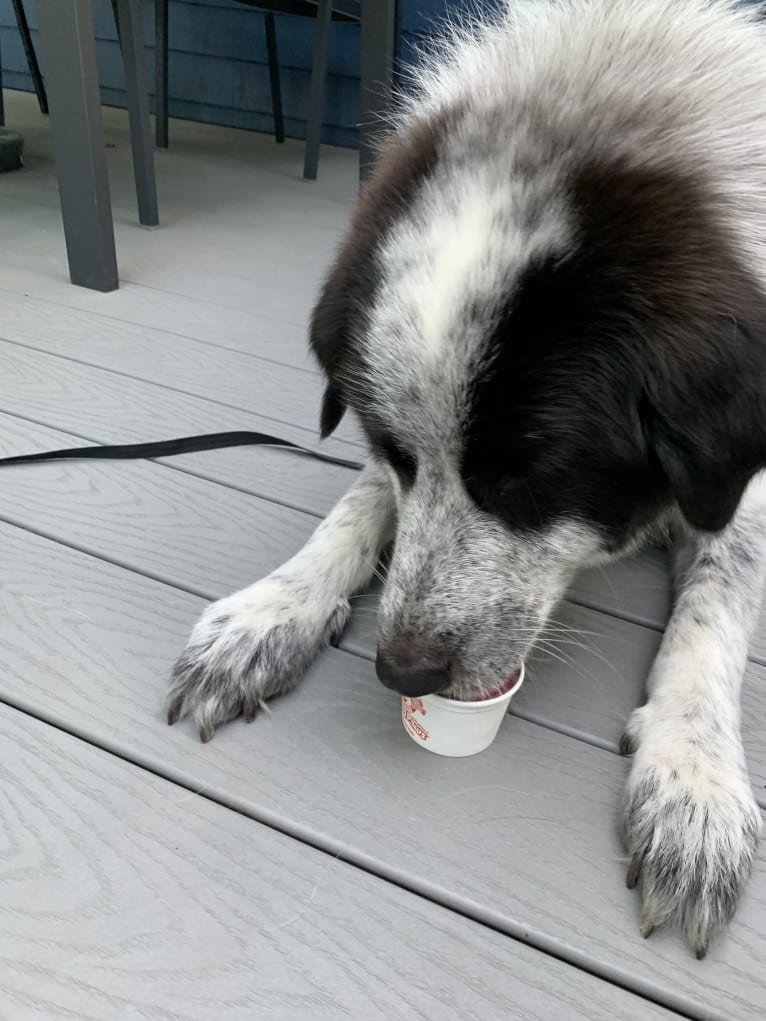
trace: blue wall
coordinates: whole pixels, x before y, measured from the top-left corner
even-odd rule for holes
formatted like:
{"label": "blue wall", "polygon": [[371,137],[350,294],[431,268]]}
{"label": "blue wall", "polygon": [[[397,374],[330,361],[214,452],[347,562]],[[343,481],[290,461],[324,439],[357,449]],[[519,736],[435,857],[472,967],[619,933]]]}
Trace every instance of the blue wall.
{"label": "blue wall", "polygon": [[[273,130],[262,13],[229,0],[170,0],[169,112],[174,116],[263,131]],[[324,134],[325,141],[346,145],[357,144],[359,53],[359,31],[356,25],[333,25],[329,60],[330,76]],[[277,29],[286,130],[293,137],[305,137],[305,119],[313,45],[313,19],[277,17]],[[109,0],[93,0],[103,102],[123,107],[124,97],[121,60]],[[446,10],[470,6],[472,0],[402,0],[400,52],[404,60],[411,59],[413,43],[434,28]],[[0,49],[5,87],[32,90],[10,0],[0,0]],[[153,2],[144,0],[145,30],[151,89],[153,85]],[[30,22],[35,27],[34,0],[24,0]]]}

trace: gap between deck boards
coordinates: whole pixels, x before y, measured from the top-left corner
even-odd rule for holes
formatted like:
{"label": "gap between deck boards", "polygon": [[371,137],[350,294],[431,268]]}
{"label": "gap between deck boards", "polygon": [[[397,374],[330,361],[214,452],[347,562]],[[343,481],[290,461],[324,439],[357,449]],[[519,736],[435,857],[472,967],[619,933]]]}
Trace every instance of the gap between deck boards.
{"label": "gap between deck boards", "polygon": [[[4,341],[11,347],[28,352],[43,360],[52,358],[58,363],[85,368],[88,372],[116,379],[130,380],[133,385],[180,395],[188,401],[228,408],[237,415],[243,414],[239,408],[207,397],[201,397],[192,390],[168,386],[103,365],[34,347],[18,341]],[[209,481],[243,494],[250,494],[275,504],[320,518],[329,510],[328,494],[318,497],[316,501],[298,502],[295,498],[289,499],[281,498],[274,486],[252,486],[243,481],[236,482],[201,467],[190,467],[188,460],[182,464],[160,459],[157,463],[188,475]],[[570,603],[622,620],[641,625],[659,633],[665,629],[662,620],[650,619],[637,606],[624,606],[614,600],[600,600],[594,596],[588,597],[578,592],[576,583],[567,598]],[[119,442],[121,437],[112,435],[94,437],[91,432],[71,427],[61,430],[59,426],[52,423],[49,417],[25,415],[19,409],[6,407],[7,415],[75,436],[82,437],[85,442]],[[310,442],[304,426],[284,420],[257,415],[267,428],[278,433],[300,431],[304,442]],[[753,663],[766,664],[766,650],[752,645],[748,657]],[[363,450],[347,440],[336,445],[328,443],[328,449]],[[339,494],[343,489],[337,476],[332,488],[333,494]],[[346,472],[344,477],[353,479],[353,472]]]}
{"label": "gap between deck boards", "polygon": [[[61,531],[33,524],[24,518],[3,511],[0,503],[0,520],[16,528],[134,574],[208,601],[220,597],[223,593],[171,577],[159,570],[154,571],[145,565],[110,554],[109,549],[98,548],[62,535]],[[612,739],[569,723],[564,719],[557,719],[556,715],[527,709],[517,699],[512,706],[512,715],[602,750],[617,754],[619,734]],[[342,644],[342,652],[368,660],[374,659],[374,636],[357,613]],[[626,618],[597,607],[593,612],[622,622]],[[766,806],[766,793],[758,784],[756,788],[756,796],[760,805]],[[368,597],[361,608],[362,612],[373,613],[373,605]],[[570,597],[562,605],[581,606],[582,602]],[[631,627],[646,629],[647,624],[628,621]],[[215,487],[234,488],[214,480]],[[655,634],[662,629],[649,629]],[[162,463],[161,467],[170,467]]]}
{"label": "gap between deck boards", "polygon": [[[211,602],[214,598],[207,592],[173,582],[160,575],[135,566],[47,532],[30,526],[21,521],[0,513],[0,521],[20,530],[79,553],[183,593]],[[619,755],[617,744],[593,734],[544,718],[539,714],[520,709],[512,703],[509,713],[534,725],[615,755]],[[337,650],[341,654],[362,659],[369,662],[373,657],[359,648],[350,648],[341,646]],[[756,799],[761,807],[766,809],[766,792],[756,791]]]}
{"label": "gap between deck boards", "polygon": [[[28,344],[11,340],[0,335],[0,342],[23,350],[35,352],[48,358],[94,369],[117,377],[131,380],[161,390],[201,400],[237,412],[252,414],[254,409],[238,404],[224,401],[212,396],[203,397],[195,392],[179,386],[156,382],[124,370],[108,368],[88,360],[51,352]],[[305,429],[306,426],[287,419],[278,418],[258,411],[258,415],[284,427]],[[364,449],[361,439],[339,435],[339,439],[360,451]]]}
{"label": "gap between deck boards", "polygon": [[[74,313],[102,318],[115,324],[122,324],[139,330],[150,329],[182,341],[189,340],[216,350],[233,352],[318,374],[320,369],[310,356],[307,340],[308,323],[301,323],[260,312],[245,313],[206,299],[181,297],[173,292],[144,283],[121,278],[121,288],[109,295],[109,310],[100,301],[97,309],[93,296],[88,290],[73,288],[68,282],[44,281],[48,288],[54,287],[54,293],[41,296],[37,293],[42,283],[34,274],[4,267],[0,284],[0,291],[23,301],[30,301]],[[301,337],[293,352],[292,345],[276,344],[279,356],[252,350],[249,345],[258,334],[260,328],[283,329],[300,333]],[[231,332],[248,340],[238,343],[224,343],[209,338],[220,329],[222,316],[226,316],[227,338]],[[176,327],[182,322],[185,329],[193,329],[194,333],[185,333]],[[242,322],[232,330],[232,315]],[[200,329],[200,321],[209,323],[204,330]]]}
{"label": "gap between deck boards", "polygon": [[[206,481],[241,494],[263,500],[280,507],[316,518],[318,523],[325,518],[325,513],[307,508],[295,502],[280,499],[271,493],[266,493],[228,481],[222,481],[219,477],[206,473],[202,470],[189,467],[187,462],[178,463],[178,458],[173,457],[140,459],[186,475]],[[109,445],[106,441],[56,426],[52,426],[47,422],[0,407],[0,414],[43,428],[53,430],[76,441],[73,445]],[[300,454],[291,452],[288,447],[284,449],[288,457],[303,458]],[[349,451],[343,450],[337,456],[349,455]],[[90,459],[85,458],[82,463],[86,463]],[[163,436],[159,439],[171,438]]]}

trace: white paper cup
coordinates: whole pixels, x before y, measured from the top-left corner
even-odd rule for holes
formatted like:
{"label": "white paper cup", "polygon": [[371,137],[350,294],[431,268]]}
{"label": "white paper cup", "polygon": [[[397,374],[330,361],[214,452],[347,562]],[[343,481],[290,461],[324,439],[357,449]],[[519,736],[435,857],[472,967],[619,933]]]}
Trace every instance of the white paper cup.
{"label": "white paper cup", "polygon": [[453,757],[471,756],[488,748],[495,739],[513,696],[523,684],[526,670],[522,664],[518,678],[510,689],[495,697],[481,701],[459,701],[438,695],[426,695],[419,698],[402,698],[402,720],[405,731],[420,746],[437,754]]}

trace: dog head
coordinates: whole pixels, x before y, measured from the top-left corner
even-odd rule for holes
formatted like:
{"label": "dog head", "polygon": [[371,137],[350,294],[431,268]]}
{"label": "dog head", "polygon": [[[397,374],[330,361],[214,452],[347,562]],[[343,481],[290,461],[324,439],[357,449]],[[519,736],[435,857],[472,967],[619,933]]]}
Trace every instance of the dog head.
{"label": "dog head", "polygon": [[693,529],[716,531],[727,525],[751,476],[766,464],[766,301],[761,287],[741,263],[717,203],[715,182],[684,168],[566,155],[538,165],[523,146],[511,157],[501,140],[479,149],[457,112],[413,125],[390,145],[364,195],[313,317],[311,345],[329,379],[322,414],[322,435],[332,432],[348,405],[358,414],[375,457],[389,467],[398,495],[399,527],[380,609],[378,656],[381,679],[410,696],[443,689],[459,697],[475,697],[496,686],[525,659],[578,566],[628,551],[651,530],[674,516]]}

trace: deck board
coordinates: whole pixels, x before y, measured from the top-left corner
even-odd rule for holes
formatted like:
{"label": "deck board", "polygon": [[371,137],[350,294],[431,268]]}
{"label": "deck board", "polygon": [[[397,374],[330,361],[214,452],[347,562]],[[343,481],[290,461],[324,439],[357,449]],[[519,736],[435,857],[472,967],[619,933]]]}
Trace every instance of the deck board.
{"label": "deck board", "polygon": [[317,518],[151,462],[64,462],[31,466],[8,466],[3,471],[1,517],[152,577],[170,581],[174,586],[210,596],[232,580],[231,567],[239,560],[237,588],[278,567],[286,558],[286,551],[299,548],[316,527]]}
{"label": "deck board", "polygon": [[0,289],[3,317],[0,334],[4,340],[33,349],[109,370],[246,411],[255,410],[266,417],[281,418],[289,408],[296,417],[295,424],[308,429],[316,426],[323,385],[315,366],[309,361],[307,341],[290,344],[292,348],[303,347],[304,365],[284,364],[274,357],[280,334],[287,333],[286,342],[291,339],[284,324],[272,322],[262,332],[264,355],[245,353],[218,345],[215,336],[207,343],[166,331],[124,322],[114,317],[72,309]]}
{"label": "deck board", "polygon": [[315,370],[316,366],[307,349],[307,323],[300,312],[297,316],[291,306],[286,306],[279,317],[269,316],[253,308],[238,310],[217,302],[190,295],[182,295],[126,280],[106,301],[103,295],[83,288],[74,288],[67,282],[52,276],[41,278],[39,273],[20,267],[4,266],[1,280],[3,292],[34,298],[65,308],[112,318],[129,326],[146,327],[241,352],[269,358],[282,363]]}
{"label": "deck board", "polygon": [[[265,1016],[284,1020],[352,1018],[487,1019],[612,1021],[615,1016],[658,1021],[675,1015],[570,966],[284,836],[4,706],[0,708],[0,737],[5,751],[0,769],[5,794],[0,808],[3,914],[0,937],[3,966],[0,982],[4,1016],[18,1018],[74,1017],[102,1021],[105,1017],[233,1021]],[[71,918],[80,920],[74,935]]]}
{"label": "deck board", "polygon": [[[124,366],[132,373],[143,372],[149,381],[160,382],[155,366],[164,364],[166,372],[175,371],[172,385],[177,388],[186,379],[200,381],[200,359],[205,356],[201,374],[207,373],[210,385],[203,389],[203,396],[215,396],[216,380],[210,376],[211,368],[220,375],[220,386],[229,390],[238,376],[257,375],[261,362],[272,362],[315,375],[320,371],[309,350],[307,322],[297,325],[285,320],[241,312],[234,316],[224,307],[135,285],[116,291],[119,300],[114,304],[80,298],[77,306],[65,304],[73,298],[55,289],[43,299],[34,295],[32,274],[16,272],[10,275],[17,287],[9,287],[4,272],[0,292],[3,310],[3,337],[7,340],[86,361],[94,357],[107,368]],[[129,311],[141,309],[140,322],[120,317],[120,302]],[[18,292],[19,276],[25,283],[24,291]]]}
{"label": "deck board", "polygon": [[[0,328],[0,339],[19,345],[22,351],[31,349],[152,383],[157,386],[214,401],[226,408],[250,412],[307,429],[316,429],[324,385],[318,373],[163,332],[121,323],[110,317],[99,317],[6,293],[0,296],[5,313]],[[339,438],[346,438],[343,424],[338,431]]]}
{"label": "deck board", "polygon": [[[300,325],[305,324],[334,247],[343,232],[358,179],[358,154],[328,146],[322,147],[322,168],[317,181],[309,184],[302,179],[304,145],[291,139],[279,147],[267,136],[174,120],[171,149],[155,156],[161,228],[150,233],[138,226],[127,123],[124,112],[106,109],[103,113],[109,170],[121,279],[185,297],[208,301],[238,311],[253,311]],[[4,175],[3,218],[20,226],[13,262],[18,267],[65,281],[66,271],[56,182],[53,174],[48,125],[25,96],[7,94],[7,123],[16,123],[25,137],[25,173]]]}
{"label": "deck board", "polygon": [[[36,449],[76,445],[78,439],[87,443],[133,443],[200,433],[243,429],[269,433],[312,449],[317,448],[317,431],[304,429],[166,389],[0,342],[0,359],[4,368],[0,376],[0,411],[71,434],[57,436],[28,430]],[[302,459],[299,472],[293,471],[296,455],[257,446],[173,457],[171,467],[190,471],[195,474],[316,515],[326,513],[357,475],[348,469]],[[1,439],[8,454],[27,452],[25,436],[9,421]],[[356,446],[331,440],[320,448],[350,461],[365,460],[365,451]]]}

